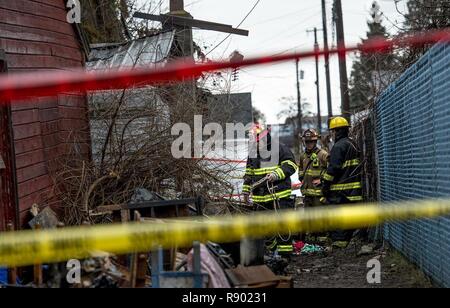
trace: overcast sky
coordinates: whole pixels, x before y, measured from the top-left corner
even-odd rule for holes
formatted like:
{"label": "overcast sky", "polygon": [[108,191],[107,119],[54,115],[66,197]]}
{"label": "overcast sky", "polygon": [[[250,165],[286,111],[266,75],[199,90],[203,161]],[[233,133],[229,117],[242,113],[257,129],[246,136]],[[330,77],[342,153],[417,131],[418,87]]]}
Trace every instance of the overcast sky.
{"label": "overcast sky", "polygon": [[[240,28],[250,30],[250,35],[246,37],[233,35],[213,52],[208,56],[213,59],[227,58],[233,51],[237,50],[247,57],[258,55],[299,51],[313,48],[314,38],[313,34],[306,31],[316,27],[322,29],[321,0],[262,0]],[[233,92],[251,92],[253,97],[253,104],[265,114],[269,123],[275,124],[285,120],[277,118],[277,114],[286,107],[279,102],[282,97],[297,96],[296,89],[295,62],[252,68],[247,68],[240,72],[239,81],[233,84]],[[185,7],[195,18],[237,26],[254,5],[257,0],[185,0]],[[370,15],[370,10],[373,0],[342,0],[346,40],[348,44],[357,43],[366,35],[367,25]],[[315,113],[317,109],[317,103],[315,85],[315,68],[314,59],[301,61],[299,68],[305,72],[305,78],[301,83],[302,97],[311,104],[311,111]],[[402,17],[397,11],[394,4],[394,0],[378,0],[384,14],[383,23],[391,33],[397,32],[396,23],[401,25]],[[340,112],[340,101],[339,72],[337,60],[334,56],[330,65],[332,85],[333,108],[335,114]],[[214,46],[227,36],[226,34],[210,31],[194,30],[194,38],[203,46]],[[321,60],[320,67],[321,101],[322,114],[327,115],[327,109],[324,65]],[[330,47],[333,37],[331,14],[332,0],[326,0],[327,7]],[[169,0],[162,0],[161,11],[167,13]],[[353,55],[348,58],[348,74],[350,75]],[[323,48],[323,34],[319,31],[319,43]],[[405,0],[398,5],[401,11],[405,11]]]}

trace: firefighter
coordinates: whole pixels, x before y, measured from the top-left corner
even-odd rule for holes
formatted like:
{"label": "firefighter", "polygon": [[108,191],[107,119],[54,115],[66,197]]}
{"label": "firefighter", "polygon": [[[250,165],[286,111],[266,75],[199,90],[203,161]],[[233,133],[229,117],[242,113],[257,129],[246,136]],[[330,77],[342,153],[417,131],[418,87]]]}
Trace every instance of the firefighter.
{"label": "firefighter", "polygon": [[313,207],[322,205],[321,201],[321,197],[323,197],[321,187],[321,175],[326,172],[328,161],[328,153],[324,150],[319,148],[317,144],[318,142],[319,136],[316,130],[312,129],[308,129],[303,133],[302,138],[305,148],[305,152],[302,156],[300,161],[299,178],[302,183],[302,193],[304,197],[304,203],[305,207]]}
{"label": "firefighter", "polygon": [[[286,146],[273,141],[269,130],[258,124],[253,126],[251,133],[251,139],[256,142],[256,153],[250,152],[247,163],[243,189],[244,199],[244,203],[253,205],[254,210],[276,210],[291,209],[295,207],[295,201],[292,197],[291,176],[298,170],[294,156],[290,149]],[[281,254],[289,254],[293,252],[292,241],[288,236],[280,236],[271,242],[268,248],[274,250]],[[267,150],[270,155],[261,155],[263,150]],[[254,185],[259,183],[259,186]]]}
{"label": "firefighter", "polygon": [[[361,170],[360,152],[356,144],[349,136],[350,125],[346,119],[342,117],[335,117],[330,122],[330,128],[333,139],[335,143],[331,151],[327,170],[322,177],[322,192],[324,197],[323,202],[335,205],[349,204],[363,201],[362,193]],[[339,230],[331,233],[331,237],[334,242],[338,242],[336,246],[345,247],[348,242],[352,237],[353,231],[345,231]]]}

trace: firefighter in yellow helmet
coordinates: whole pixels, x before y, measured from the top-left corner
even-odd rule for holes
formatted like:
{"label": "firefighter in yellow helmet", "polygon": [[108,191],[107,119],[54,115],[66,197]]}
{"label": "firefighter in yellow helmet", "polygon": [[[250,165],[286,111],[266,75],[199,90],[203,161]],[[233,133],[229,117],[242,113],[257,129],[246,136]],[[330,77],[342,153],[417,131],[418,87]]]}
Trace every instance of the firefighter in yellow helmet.
{"label": "firefighter in yellow helmet", "polygon": [[[349,136],[350,123],[345,118],[341,117],[335,117],[330,122],[330,129],[332,134],[332,138],[335,143],[331,151],[327,170],[322,176],[322,192],[327,203],[337,205],[353,203],[357,203],[363,201],[361,176],[362,166],[360,159],[360,152],[355,142]],[[350,241],[353,231],[336,231],[331,233],[332,241],[344,243]]]}
{"label": "firefighter in yellow helmet", "polygon": [[305,147],[305,151],[300,160],[299,171],[299,178],[302,183],[302,193],[304,197],[304,203],[305,207],[321,206],[321,197],[323,197],[321,187],[321,175],[326,172],[328,161],[328,153],[324,150],[318,147],[318,143],[319,135],[315,129],[307,129],[302,136],[302,140]]}

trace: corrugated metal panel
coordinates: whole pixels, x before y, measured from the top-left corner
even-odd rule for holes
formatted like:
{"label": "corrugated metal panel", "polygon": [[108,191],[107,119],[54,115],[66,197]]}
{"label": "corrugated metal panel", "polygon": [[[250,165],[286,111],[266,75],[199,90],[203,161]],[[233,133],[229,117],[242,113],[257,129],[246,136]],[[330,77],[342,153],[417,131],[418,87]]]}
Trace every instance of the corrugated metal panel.
{"label": "corrugated metal panel", "polygon": [[[434,47],[417,63],[410,68],[392,85],[382,95],[376,106],[377,124],[377,139],[379,159],[379,170],[381,201],[393,201],[442,197],[450,197],[450,45],[439,44]],[[385,226],[384,237],[393,245],[419,266],[439,284],[450,288],[450,217],[427,219],[401,223],[390,223]]]}
{"label": "corrugated metal panel", "polygon": [[163,62],[168,58],[171,50],[174,38],[175,32],[172,31],[161,33],[157,35],[136,40],[124,45],[117,45],[93,46],[87,65],[88,69],[93,70],[115,69],[119,68],[139,66],[146,66]]}

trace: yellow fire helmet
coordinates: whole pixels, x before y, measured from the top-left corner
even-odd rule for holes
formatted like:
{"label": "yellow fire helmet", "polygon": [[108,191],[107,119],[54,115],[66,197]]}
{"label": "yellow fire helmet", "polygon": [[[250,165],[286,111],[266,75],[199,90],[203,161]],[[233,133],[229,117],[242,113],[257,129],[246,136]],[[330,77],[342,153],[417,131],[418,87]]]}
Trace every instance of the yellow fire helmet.
{"label": "yellow fire helmet", "polygon": [[341,117],[335,117],[330,121],[330,125],[329,129],[332,130],[340,128],[350,127],[350,125],[348,121],[345,118]]}

